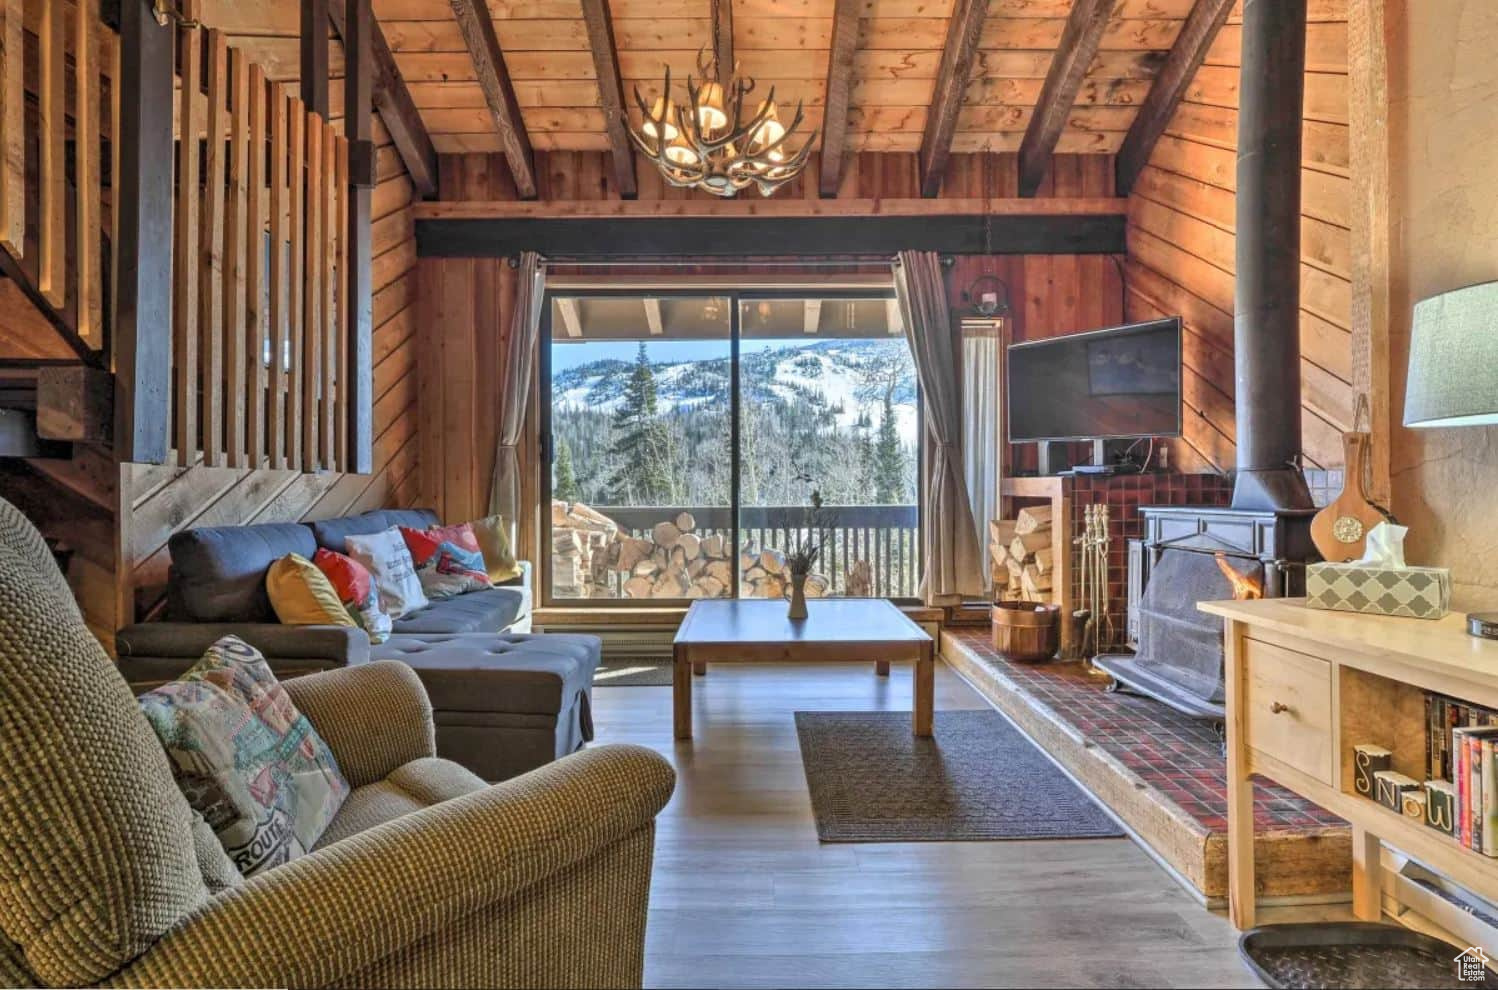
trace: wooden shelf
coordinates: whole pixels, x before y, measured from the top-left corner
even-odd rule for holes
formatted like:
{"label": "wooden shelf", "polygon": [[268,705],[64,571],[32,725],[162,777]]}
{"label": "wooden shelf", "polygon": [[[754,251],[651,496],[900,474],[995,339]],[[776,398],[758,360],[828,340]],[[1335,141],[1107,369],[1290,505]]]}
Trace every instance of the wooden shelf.
{"label": "wooden shelf", "polygon": [[1073,534],[1071,501],[1066,478],[1055,476],[1034,476],[1030,477],[1005,477],[1000,480],[1000,513],[1003,518],[1013,518],[1015,514],[1014,500],[1049,501],[1052,511],[1052,560],[1054,569],[1050,601],[1060,608],[1061,634],[1060,657],[1074,656],[1078,647],[1077,636],[1072,614],[1075,609],[1072,584],[1072,566]]}
{"label": "wooden shelf", "polygon": [[1230,914],[1239,927],[1252,927],[1254,916],[1252,773],[1265,776],[1348,820],[1353,830],[1353,912],[1360,919],[1373,921],[1382,918],[1381,844],[1387,844],[1487,899],[1498,899],[1498,861],[1463,846],[1459,841],[1356,793],[1353,787],[1354,746],[1378,744],[1393,753],[1392,768],[1418,781],[1429,776],[1425,755],[1425,692],[1434,692],[1492,706],[1498,699],[1498,644],[1467,637],[1460,616],[1431,621],[1309,609],[1296,598],[1258,601],[1204,603],[1199,608],[1226,619]]}

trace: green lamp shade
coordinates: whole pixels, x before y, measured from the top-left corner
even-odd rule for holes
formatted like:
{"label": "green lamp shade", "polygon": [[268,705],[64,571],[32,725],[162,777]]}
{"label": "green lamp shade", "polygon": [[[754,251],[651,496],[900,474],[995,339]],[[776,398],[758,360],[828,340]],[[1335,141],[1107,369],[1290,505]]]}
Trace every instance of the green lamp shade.
{"label": "green lamp shade", "polygon": [[1421,301],[1414,308],[1404,416],[1404,426],[1419,428],[1498,424],[1498,282],[1489,282],[1447,292]]}

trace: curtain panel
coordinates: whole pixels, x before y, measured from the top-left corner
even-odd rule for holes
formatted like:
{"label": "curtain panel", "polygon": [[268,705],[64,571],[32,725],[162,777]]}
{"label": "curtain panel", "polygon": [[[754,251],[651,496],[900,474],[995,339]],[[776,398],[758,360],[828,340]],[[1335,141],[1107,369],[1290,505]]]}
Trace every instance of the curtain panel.
{"label": "curtain panel", "polygon": [[521,255],[516,295],[505,356],[502,406],[497,437],[497,447],[490,493],[489,513],[500,515],[511,530],[512,546],[516,537],[521,471],[519,456],[538,349],[545,283],[545,264],[539,253],[528,251]]}
{"label": "curtain panel", "polygon": [[927,442],[924,453],[924,514],[921,537],[922,561],[921,597],[929,605],[952,605],[984,594],[981,555],[965,477],[965,465],[961,449],[963,420],[962,387],[959,357],[939,258],[935,252],[901,251],[895,270],[895,284],[907,337],[922,393]]}

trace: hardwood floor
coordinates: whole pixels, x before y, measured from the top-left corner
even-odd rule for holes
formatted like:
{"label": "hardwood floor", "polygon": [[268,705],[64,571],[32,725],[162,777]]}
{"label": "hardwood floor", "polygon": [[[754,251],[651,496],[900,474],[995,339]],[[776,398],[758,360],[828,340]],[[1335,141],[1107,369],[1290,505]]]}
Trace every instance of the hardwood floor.
{"label": "hardwood floor", "polygon": [[[1223,916],[1206,911],[1129,839],[897,844],[821,844],[816,837],[793,720],[794,710],[911,710],[911,665],[896,666],[891,678],[877,678],[871,665],[718,665],[694,684],[695,740],[678,743],[672,737],[671,688],[603,688],[594,693],[599,742],[628,741],[650,746],[672,759],[680,774],[677,792],[660,818],[647,951],[647,987],[835,987],[1258,986],[1237,955],[1235,934]],[[945,665],[937,663],[936,709],[983,708],[987,703]]]}

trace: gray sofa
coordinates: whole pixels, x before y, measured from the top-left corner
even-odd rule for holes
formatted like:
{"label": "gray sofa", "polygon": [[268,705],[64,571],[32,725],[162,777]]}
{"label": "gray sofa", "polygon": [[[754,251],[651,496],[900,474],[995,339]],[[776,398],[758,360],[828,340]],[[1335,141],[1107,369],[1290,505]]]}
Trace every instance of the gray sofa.
{"label": "gray sofa", "polygon": [[180,532],[171,538],[166,620],[132,625],[119,631],[115,641],[122,671],[133,684],[146,685],[178,676],[222,635],[236,634],[260,650],[281,676],[288,676],[385,659],[404,661],[418,673],[433,703],[439,753],[491,781],[506,779],[575,751],[592,738],[591,689],[600,654],[599,640],[590,636],[529,633],[531,598],[528,568],[516,582],[439,601],[396,621],[389,641],[372,645],[363,630],[334,626],[280,626],[266,594],[264,577],[272,562],[291,552],[311,559],[319,547],[343,552],[347,536],[383,531],[397,525],[423,529],[439,521],[430,510],[379,510],[356,516],[318,522],[206,528]]}

